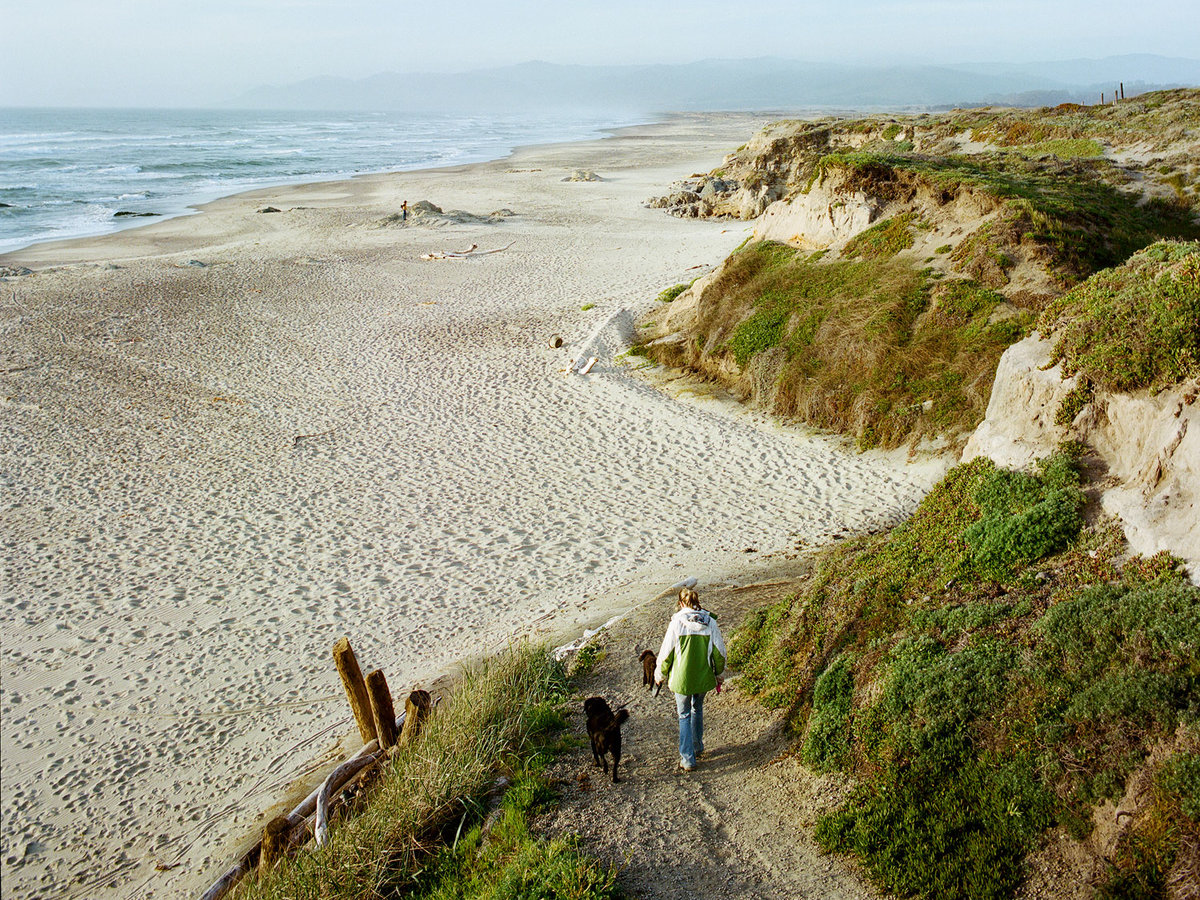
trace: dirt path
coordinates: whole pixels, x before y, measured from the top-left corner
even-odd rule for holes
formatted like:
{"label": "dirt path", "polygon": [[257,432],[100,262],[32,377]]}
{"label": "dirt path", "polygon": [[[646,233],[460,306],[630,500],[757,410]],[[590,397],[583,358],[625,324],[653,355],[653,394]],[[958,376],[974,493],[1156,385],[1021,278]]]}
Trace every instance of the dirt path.
{"label": "dirt path", "polygon": [[[834,806],[848,790],[844,781],[808,773],[789,752],[780,713],[767,710],[738,690],[737,674],[732,672],[724,692],[707,696],[705,708],[705,741],[708,753],[691,774],[678,769],[677,724],[672,694],[665,690],[655,699],[641,684],[640,652],[647,647],[656,651],[675,605],[670,597],[643,607],[596,637],[602,658],[580,683],[583,696],[603,695],[614,708],[624,705],[631,714],[623,729],[622,782],[614,785],[594,764],[587,743],[582,707],[572,720],[571,729],[581,736],[582,747],[561,757],[549,774],[560,782],[561,806],[545,817],[541,824],[549,834],[579,834],[590,854],[618,867],[620,884],[633,897],[671,900],[700,897],[803,898],[875,898],[880,896],[850,862],[821,853],[811,835],[817,814]],[[746,612],[792,593],[791,580],[777,578],[766,584],[701,588],[702,603],[717,614],[727,638]]]}

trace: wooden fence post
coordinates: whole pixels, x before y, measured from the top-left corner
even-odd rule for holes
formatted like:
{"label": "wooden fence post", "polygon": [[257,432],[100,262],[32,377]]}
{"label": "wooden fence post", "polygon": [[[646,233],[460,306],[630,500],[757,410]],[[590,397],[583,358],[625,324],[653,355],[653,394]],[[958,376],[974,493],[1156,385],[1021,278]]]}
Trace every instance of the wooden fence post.
{"label": "wooden fence post", "polygon": [[395,746],[397,737],[396,722],[393,701],[383,672],[377,668],[366,676],[366,685],[370,700],[374,723],[380,747],[385,750]]}
{"label": "wooden fence post", "polygon": [[347,637],[343,637],[334,644],[332,652],[364,744],[376,739],[376,731],[366,686],[361,671]]}
{"label": "wooden fence post", "polygon": [[399,743],[403,747],[416,738],[420,731],[424,721],[428,716],[432,708],[432,699],[429,691],[418,689],[411,692],[406,701],[406,713]]}
{"label": "wooden fence post", "polygon": [[277,816],[265,826],[262,838],[259,865],[260,871],[269,871],[285,853],[288,846],[288,837],[293,823],[288,816]]}

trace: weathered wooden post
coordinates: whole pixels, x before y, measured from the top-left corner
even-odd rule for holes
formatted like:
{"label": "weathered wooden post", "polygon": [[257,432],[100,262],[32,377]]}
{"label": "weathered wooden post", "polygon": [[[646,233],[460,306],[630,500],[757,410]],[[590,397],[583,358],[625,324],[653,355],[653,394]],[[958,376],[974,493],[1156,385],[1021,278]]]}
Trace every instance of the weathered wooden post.
{"label": "weathered wooden post", "polygon": [[405,746],[417,737],[422,727],[424,721],[428,716],[432,708],[432,699],[429,691],[418,689],[411,692],[406,701],[406,712],[405,719],[399,742],[401,746]]}
{"label": "weathered wooden post", "polygon": [[1123,82],[1120,82],[1120,96],[1121,100],[1125,100],[1125,94],[1123,84]]}
{"label": "weathered wooden post", "polygon": [[266,825],[262,837],[259,864],[260,871],[269,871],[286,852],[288,845],[288,838],[293,824],[288,816],[277,816]]}
{"label": "weathered wooden post", "polygon": [[1101,96],[1100,103],[1101,105],[1105,105],[1105,96],[1104,92],[1101,92]]}
{"label": "weathered wooden post", "polygon": [[332,652],[364,744],[376,739],[376,731],[366,686],[361,671],[347,637],[343,637],[334,644]]}
{"label": "weathered wooden post", "polygon": [[393,701],[383,672],[377,668],[366,676],[366,687],[369,694],[374,723],[380,747],[385,750],[394,746],[397,740],[396,723]]}

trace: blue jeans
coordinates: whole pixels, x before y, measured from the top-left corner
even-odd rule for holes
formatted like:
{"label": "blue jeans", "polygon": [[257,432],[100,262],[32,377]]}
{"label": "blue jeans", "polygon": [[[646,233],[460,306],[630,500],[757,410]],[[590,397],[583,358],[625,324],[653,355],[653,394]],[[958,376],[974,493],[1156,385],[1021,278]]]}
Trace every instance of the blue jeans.
{"label": "blue jeans", "polygon": [[679,750],[681,762],[688,767],[695,766],[696,756],[704,752],[703,733],[703,705],[705,693],[691,695],[675,694],[679,722]]}

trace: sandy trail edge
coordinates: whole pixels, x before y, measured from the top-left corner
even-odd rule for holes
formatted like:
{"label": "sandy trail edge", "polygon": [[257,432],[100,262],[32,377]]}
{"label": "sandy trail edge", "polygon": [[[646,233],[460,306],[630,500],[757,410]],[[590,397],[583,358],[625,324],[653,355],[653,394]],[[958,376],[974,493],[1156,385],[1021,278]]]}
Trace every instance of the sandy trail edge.
{"label": "sandy trail edge", "polygon": [[[85,242],[41,246],[2,258],[37,272],[0,285],[0,462],[4,551],[0,598],[0,731],[4,781],[0,869],[3,897],[192,897],[223,869],[278,801],[330,761],[348,724],[328,647],[348,633],[365,668],[382,667],[397,692],[518,637],[567,638],[643,601],[682,576],[735,571],[748,547],[767,555],[894,520],[911,509],[935,477],[703,400],[683,404],[630,374],[619,358],[632,316],[652,306],[655,294],[716,264],[748,233],[744,224],[680,221],[640,204],[674,179],[713,167],[755,127],[746,117],[688,118],[608,140],[530,149],[493,164],[255,192],[210,204],[203,213]],[[508,207],[515,217],[435,226],[380,227],[405,198],[481,214]],[[511,250],[473,261],[420,262],[428,250],[509,245]],[[586,378],[563,374],[587,339],[599,363]],[[575,167],[597,170],[604,182],[563,183]],[[561,351],[545,346],[551,332],[567,339]]]}

